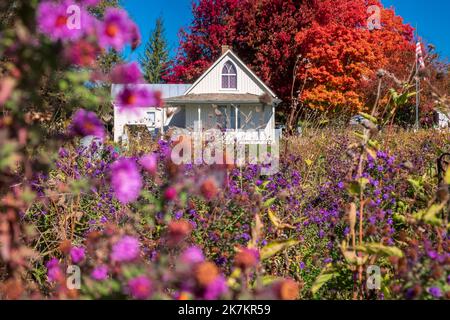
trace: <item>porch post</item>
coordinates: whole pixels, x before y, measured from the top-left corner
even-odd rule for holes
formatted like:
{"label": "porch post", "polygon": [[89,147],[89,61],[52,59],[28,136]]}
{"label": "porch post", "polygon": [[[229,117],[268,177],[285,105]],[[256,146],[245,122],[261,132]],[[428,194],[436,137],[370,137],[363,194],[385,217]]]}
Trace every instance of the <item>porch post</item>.
{"label": "porch post", "polygon": [[239,111],[239,105],[235,105],[235,130],[237,133],[238,129],[238,125],[239,121],[238,123]]}

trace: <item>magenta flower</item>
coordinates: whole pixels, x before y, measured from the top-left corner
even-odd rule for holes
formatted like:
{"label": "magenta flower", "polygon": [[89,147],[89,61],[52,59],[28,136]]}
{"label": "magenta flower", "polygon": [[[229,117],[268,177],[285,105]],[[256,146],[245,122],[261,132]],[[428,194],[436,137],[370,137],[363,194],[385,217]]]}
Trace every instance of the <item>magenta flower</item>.
{"label": "magenta flower", "polygon": [[140,276],[130,280],[128,283],[129,290],[132,297],[136,299],[140,299],[143,300],[148,298],[151,294],[152,288],[152,284],[150,280],[146,277],[144,276]]}
{"label": "magenta flower", "polygon": [[175,200],[177,196],[177,192],[176,188],[172,187],[168,187],[165,191],[164,194],[164,198],[169,201]]}
{"label": "magenta flower", "polygon": [[160,94],[156,92],[150,91],[148,89],[144,88],[133,87],[127,86],[119,93],[116,99],[116,105],[123,110],[126,109],[133,110],[131,109],[142,107],[157,107],[161,106],[161,101]]}
{"label": "magenta flower", "polygon": [[113,48],[118,51],[122,50],[126,44],[131,43],[133,40],[134,32],[135,24],[129,17],[126,11],[120,9],[114,8],[107,9],[105,14],[104,21],[99,23],[98,30],[98,37],[101,48],[102,47],[105,49]]}
{"label": "magenta flower", "polygon": [[76,0],[80,5],[90,7],[98,5],[100,2],[100,0]]}
{"label": "magenta flower", "polygon": [[227,293],[228,289],[225,278],[223,276],[219,276],[218,278],[211,283],[206,287],[204,292],[203,297],[206,300],[216,300],[226,293]]}
{"label": "magenta flower", "polygon": [[139,171],[135,161],[131,159],[127,158],[121,158],[113,163],[111,167],[111,183],[114,193],[115,197],[123,204],[127,204],[134,201],[138,199],[142,188],[142,179]]}
{"label": "magenta flower", "polygon": [[122,262],[127,262],[135,260],[139,256],[140,250],[140,246],[139,241],[135,237],[129,236],[125,236],[115,244],[112,249],[111,258],[113,261]]}
{"label": "magenta flower", "polygon": [[86,136],[95,136],[103,140],[105,136],[105,131],[103,125],[94,112],[90,112],[83,109],[79,109],[75,114],[71,125],[69,129],[73,135],[85,137]]}
{"label": "magenta flower", "polygon": [[153,175],[156,174],[158,165],[157,161],[157,157],[156,154],[152,153],[150,154],[144,155],[139,161],[139,162],[144,169],[148,172]]}
{"label": "magenta flower", "polygon": [[55,41],[60,40],[74,40],[79,38],[92,30],[92,26],[94,20],[84,8],[79,8],[79,17],[76,17],[77,13],[67,9],[75,3],[68,1],[63,1],[62,3],[58,3],[50,1],[45,1],[40,3],[37,9],[37,22],[39,31]]}
{"label": "magenta flower", "polygon": [[182,262],[190,265],[202,262],[205,260],[202,250],[195,246],[192,246],[188,248],[184,250],[184,251],[181,255],[181,260]]}
{"label": "magenta flower", "polygon": [[77,264],[83,260],[84,260],[85,256],[85,249],[81,247],[72,247],[71,252],[70,250],[70,255],[73,263]]}
{"label": "magenta flower", "polygon": [[117,84],[136,84],[144,82],[140,68],[136,62],[133,62],[128,64],[122,64],[118,65],[112,70],[111,75],[111,82]]}
{"label": "magenta flower", "polygon": [[59,260],[55,258],[51,258],[46,264],[47,272],[47,277],[49,282],[53,282],[61,280],[63,278],[63,274],[61,269],[60,267]]}
{"label": "magenta flower", "polygon": [[104,265],[101,265],[97,267],[92,271],[91,276],[94,280],[101,281],[107,279],[108,275],[108,267]]}

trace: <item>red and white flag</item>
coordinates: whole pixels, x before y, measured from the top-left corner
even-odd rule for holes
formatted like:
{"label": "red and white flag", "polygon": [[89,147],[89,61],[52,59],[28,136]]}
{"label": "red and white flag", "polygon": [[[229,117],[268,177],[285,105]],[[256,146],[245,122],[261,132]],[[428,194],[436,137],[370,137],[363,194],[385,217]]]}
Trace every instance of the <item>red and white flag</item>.
{"label": "red and white flag", "polygon": [[425,64],[422,51],[422,46],[420,42],[417,42],[416,47],[416,58],[420,67],[420,69],[424,69],[425,68]]}

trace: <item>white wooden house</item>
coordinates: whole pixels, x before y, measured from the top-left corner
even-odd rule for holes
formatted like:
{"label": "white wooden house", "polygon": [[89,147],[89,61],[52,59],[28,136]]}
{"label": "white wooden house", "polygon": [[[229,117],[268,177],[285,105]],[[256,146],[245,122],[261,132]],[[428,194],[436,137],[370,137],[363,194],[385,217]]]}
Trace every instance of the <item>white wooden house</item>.
{"label": "white wooden house", "polygon": [[[160,109],[150,108],[144,108],[139,115],[129,115],[122,113],[115,106],[115,126],[114,131],[115,141],[119,141],[123,133],[123,126],[132,122],[139,124],[148,124],[150,128],[159,128],[163,131],[165,127],[177,127],[192,130],[201,122],[201,128],[205,130],[214,128],[220,129],[236,137],[250,142],[260,140],[268,142],[275,141],[275,108],[281,102],[273,91],[228,48],[224,45],[221,56],[214,62],[210,68],[203,73],[193,85],[148,85],[150,89],[161,89],[164,104],[164,108]],[[121,87],[116,85],[113,89],[113,97],[120,91]],[[172,91],[167,89],[172,86]],[[156,115],[150,115],[153,111]]]}

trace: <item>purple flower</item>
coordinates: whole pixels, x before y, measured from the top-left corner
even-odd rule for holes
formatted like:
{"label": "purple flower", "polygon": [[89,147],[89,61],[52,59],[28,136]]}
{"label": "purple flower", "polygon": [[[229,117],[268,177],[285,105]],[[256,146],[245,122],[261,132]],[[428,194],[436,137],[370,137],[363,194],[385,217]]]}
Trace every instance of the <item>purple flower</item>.
{"label": "purple flower", "polygon": [[135,237],[129,236],[125,236],[115,244],[112,249],[111,258],[114,261],[123,262],[127,262],[135,260],[139,256],[140,250],[140,246],[139,241]]}
{"label": "purple flower", "polygon": [[122,64],[118,65],[112,70],[111,75],[111,82],[117,84],[138,84],[144,82],[139,66],[136,62],[133,62],[128,64]]}
{"label": "purple flower", "polygon": [[120,9],[114,8],[110,8],[106,10],[103,22],[99,22],[99,25],[97,26],[99,43],[102,48],[106,49],[113,48],[118,51],[122,50],[126,44],[133,42],[134,33],[135,28],[137,28],[134,23],[129,17],[126,11]]}
{"label": "purple flower", "polygon": [[111,169],[111,182],[114,192],[115,197],[123,204],[127,204],[134,201],[138,199],[140,193],[142,188],[142,179],[135,161],[128,158],[121,158],[113,163]]}
{"label": "purple flower", "polygon": [[228,289],[225,278],[222,276],[220,276],[211,283],[206,287],[204,293],[203,298],[206,300],[215,300],[219,298],[228,291]]}
{"label": "purple flower", "polygon": [[202,250],[195,246],[191,246],[185,250],[184,251],[181,255],[181,260],[183,263],[190,264],[194,264],[202,262],[205,260]]}
{"label": "purple flower", "polygon": [[74,40],[79,38],[88,31],[92,31],[93,18],[87,13],[85,9],[81,8],[80,9],[78,20],[75,11],[68,10],[73,3],[69,1],[64,1],[61,3],[57,3],[50,1],[45,1],[40,3],[37,9],[37,22],[39,31],[55,41],[60,40]]}
{"label": "purple flower", "polygon": [[151,294],[152,286],[151,282],[147,277],[143,276],[139,276],[130,280],[128,283],[129,290],[132,297],[136,299],[140,299],[143,300],[148,298]]}
{"label": "purple flower", "polygon": [[437,298],[441,298],[442,296],[442,292],[440,288],[436,287],[430,287],[428,291],[433,297]]}
{"label": "purple flower", "polygon": [[153,153],[143,156],[139,161],[139,162],[144,169],[148,172],[153,175],[157,172],[157,164],[158,166],[157,159],[157,155]]}
{"label": "purple flower", "polygon": [[69,129],[72,134],[74,135],[83,137],[88,136],[94,136],[104,140],[105,135],[105,131],[103,125],[94,112],[90,112],[83,109],[79,109],[75,114],[72,121],[71,125]]}
{"label": "purple flower", "polygon": [[104,265],[102,265],[97,267],[92,271],[91,276],[94,280],[101,281],[107,279],[108,275],[108,267]]}
{"label": "purple flower", "polygon": [[128,110],[132,110],[136,108],[147,107],[158,107],[161,105],[161,101],[160,94],[156,92],[151,91],[143,87],[133,87],[127,86],[120,92],[116,98],[116,104],[120,109],[121,111]]}
{"label": "purple flower", "polygon": [[73,247],[70,251],[70,255],[73,263],[77,264],[83,260],[84,260],[85,256],[85,249],[81,247]]}

